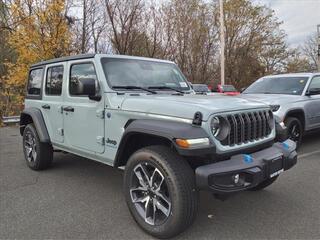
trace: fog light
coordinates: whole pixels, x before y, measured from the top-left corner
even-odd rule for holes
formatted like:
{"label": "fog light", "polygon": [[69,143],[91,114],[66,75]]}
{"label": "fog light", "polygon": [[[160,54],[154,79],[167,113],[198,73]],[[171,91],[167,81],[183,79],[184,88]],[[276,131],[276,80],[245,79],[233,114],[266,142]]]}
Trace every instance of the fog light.
{"label": "fog light", "polygon": [[245,175],[236,174],[232,176],[233,181],[235,186],[244,186],[246,182],[245,179]]}
{"label": "fog light", "polygon": [[233,176],[234,183],[237,184],[238,184],[239,180],[239,174],[237,174]]}
{"label": "fog light", "polygon": [[211,175],[209,178],[209,184],[216,187],[226,189],[235,189],[244,188],[248,186],[252,183],[253,179],[251,174],[243,172],[239,172],[241,173],[228,173],[215,175]]}

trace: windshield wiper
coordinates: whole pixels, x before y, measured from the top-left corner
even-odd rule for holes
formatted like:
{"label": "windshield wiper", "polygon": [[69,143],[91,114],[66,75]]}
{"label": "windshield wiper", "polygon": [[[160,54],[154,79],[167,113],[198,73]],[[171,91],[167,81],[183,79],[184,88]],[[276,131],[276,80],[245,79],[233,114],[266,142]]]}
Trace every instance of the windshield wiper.
{"label": "windshield wiper", "polygon": [[148,87],[148,89],[152,89],[163,90],[172,90],[182,94],[186,93],[184,91],[178,90],[174,88],[167,86],[150,86],[152,87]]}
{"label": "windshield wiper", "polygon": [[143,90],[153,94],[157,94],[157,92],[155,91],[153,91],[147,88],[136,86],[112,86],[112,88],[120,89],[135,90],[135,89],[138,90]]}

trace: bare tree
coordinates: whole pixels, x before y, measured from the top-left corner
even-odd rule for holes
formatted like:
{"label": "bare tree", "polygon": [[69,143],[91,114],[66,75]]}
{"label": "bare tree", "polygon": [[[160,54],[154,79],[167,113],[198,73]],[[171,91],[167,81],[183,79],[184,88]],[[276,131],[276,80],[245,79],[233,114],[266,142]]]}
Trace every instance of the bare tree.
{"label": "bare tree", "polygon": [[284,68],[285,60],[290,54],[287,46],[285,42],[285,34],[280,28],[281,23],[275,17],[273,12],[264,6],[258,6],[247,0],[225,0],[226,42],[226,72],[227,82],[233,84],[238,87],[242,87],[249,84],[254,80],[262,75],[281,71]]}
{"label": "bare tree", "polygon": [[164,9],[164,14],[163,18],[165,19],[164,32],[168,34],[164,46],[168,58],[176,62],[190,81],[195,82],[209,83],[213,77],[215,59],[214,61],[215,51],[217,46],[215,43],[217,40],[217,32],[216,23],[211,20],[214,19],[211,6],[199,0],[173,0],[163,7]]}
{"label": "bare tree", "polygon": [[78,1],[70,1],[70,8],[71,8],[78,13],[73,18],[74,25],[73,28],[74,36],[73,40],[74,44],[74,53],[84,53],[93,52],[97,53],[100,52],[104,52],[108,43],[108,40],[106,36],[106,24],[107,18],[103,0],[82,0]]}
{"label": "bare tree", "polygon": [[316,71],[317,69],[317,62],[318,54],[317,50],[318,46],[317,38],[317,34],[315,33],[307,38],[307,39],[302,47],[302,51],[303,53],[307,58],[310,63],[311,67],[310,71]]}
{"label": "bare tree", "polygon": [[109,23],[111,27],[110,32],[110,37],[113,47],[117,53],[122,54],[128,54],[132,55],[134,53],[135,43],[140,33],[140,29],[142,18],[142,14],[144,7],[144,2],[141,0],[105,0]]}

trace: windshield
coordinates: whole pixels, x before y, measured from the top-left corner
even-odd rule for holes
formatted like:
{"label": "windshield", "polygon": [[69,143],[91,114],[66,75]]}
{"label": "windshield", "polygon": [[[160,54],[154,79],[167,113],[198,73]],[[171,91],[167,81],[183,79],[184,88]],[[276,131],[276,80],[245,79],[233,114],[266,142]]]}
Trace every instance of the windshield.
{"label": "windshield", "polygon": [[[133,86],[147,89],[150,88],[158,90],[162,90],[171,91],[175,89],[182,91],[190,90],[189,86],[186,81],[183,75],[175,64],[142,60],[125,59],[109,58],[102,58],[102,64],[105,75],[110,87],[118,88],[130,86],[132,89],[139,90],[139,88],[132,88]],[[129,89],[127,88],[121,88],[124,89]]]}
{"label": "windshield", "polygon": [[267,78],[269,77],[265,77],[259,79],[247,88],[243,93],[246,94],[255,93],[276,94],[301,95],[303,91],[308,80],[308,77],[273,77]]}
{"label": "windshield", "polygon": [[210,92],[210,91],[207,85],[201,84],[193,84],[193,90],[196,92]]}
{"label": "windshield", "polygon": [[226,92],[236,92],[237,91],[233,85],[223,85],[222,88],[223,91]]}

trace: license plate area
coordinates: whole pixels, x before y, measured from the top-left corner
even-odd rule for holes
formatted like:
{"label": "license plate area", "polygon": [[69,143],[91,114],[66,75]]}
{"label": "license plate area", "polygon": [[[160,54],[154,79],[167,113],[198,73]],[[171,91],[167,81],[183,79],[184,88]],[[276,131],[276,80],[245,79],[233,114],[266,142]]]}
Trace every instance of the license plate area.
{"label": "license plate area", "polygon": [[284,171],[284,165],[283,156],[280,156],[273,159],[268,160],[267,162],[267,166],[268,172],[267,170],[268,176],[269,178],[273,178],[273,177],[277,176]]}

